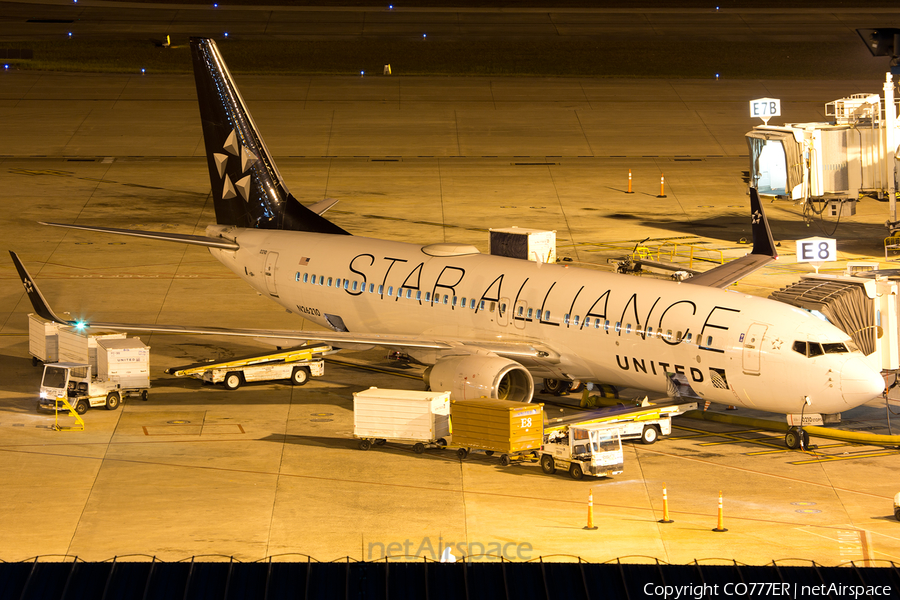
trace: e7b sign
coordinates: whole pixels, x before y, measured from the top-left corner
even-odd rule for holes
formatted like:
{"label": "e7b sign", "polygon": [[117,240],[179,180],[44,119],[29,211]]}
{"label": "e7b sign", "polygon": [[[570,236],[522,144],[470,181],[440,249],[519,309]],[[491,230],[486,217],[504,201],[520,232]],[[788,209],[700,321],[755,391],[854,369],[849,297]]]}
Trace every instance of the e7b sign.
{"label": "e7b sign", "polygon": [[761,118],[766,121],[773,116],[780,116],[780,100],[771,98],[762,98],[750,101],[750,116],[756,118]]}

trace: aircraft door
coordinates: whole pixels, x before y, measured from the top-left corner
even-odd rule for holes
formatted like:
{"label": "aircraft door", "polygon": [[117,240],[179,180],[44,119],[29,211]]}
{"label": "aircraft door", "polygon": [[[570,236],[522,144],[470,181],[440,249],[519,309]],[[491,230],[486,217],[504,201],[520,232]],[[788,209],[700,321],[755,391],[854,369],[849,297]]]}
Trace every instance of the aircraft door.
{"label": "aircraft door", "polygon": [[527,313],[527,302],[524,300],[520,300],[515,303],[513,310],[513,314],[511,317],[516,328],[521,329],[525,328]]}
{"label": "aircraft door", "polygon": [[752,323],[743,337],[743,350],[742,355],[743,371],[745,374],[756,375],[760,375],[760,350],[763,339],[768,326],[760,323]]}
{"label": "aircraft door", "polygon": [[275,276],[275,268],[278,257],[278,253],[274,252],[268,252],[266,256],[264,271],[264,275],[267,289],[270,295],[274,297],[278,297]]}
{"label": "aircraft door", "polygon": [[497,317],[496,321],[498,325],[503,326],[507,326],[509,321],[509,313],[511,309],[510,303],[508,298],[500,298],[498,304],[498,308]]}

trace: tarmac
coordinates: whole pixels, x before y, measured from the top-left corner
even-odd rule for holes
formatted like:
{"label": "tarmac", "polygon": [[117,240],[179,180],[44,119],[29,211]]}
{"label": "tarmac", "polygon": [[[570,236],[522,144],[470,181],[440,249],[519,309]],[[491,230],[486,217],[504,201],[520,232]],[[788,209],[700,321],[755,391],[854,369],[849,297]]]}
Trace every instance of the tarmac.
{"label": "tarmac", "polygon": [[[449,544],[459,553],[548,560],[731,561],[757,565],[790,558],[830,565],[900,559],[900,535],[892,511],[898,451],[815,440],[815,452],[787,451],[778,434],[679,418],[672,438],[650,446],[626,442],[625,472],[612,479],[576,481],[529,464],[506,467],[481,454],[461,462],[451,450],[417,455],[399,443],[361,452],[352,436],[352,393],[370,386],[421,389],[417,368],[399,369],[380,350],[339,355],[323,377],[296,389],[282,383],[249,385],[234,392],[164,375],[166,367],[263,350],[262,342],[196,336],[142,335],[152,350],[152,389],[149,402],[130,400],[116,411],[92,409],[84,432],[54,432],[52,415],[34,411],[41,370],[30,365],[27,331],[29,304],[10,262],[0,264],[0,367],[4,376],[0,397],[0,501],[12,517],[0,521],[0,559],[11,561],[42,555],[76,555],[88,561],[126,555],[173,560],[208,554],[255,560],[271,556],[370,559],[402,555],[434,558]],[[788,120],[822,120],[824,101],[877,88],[857,82],[604,81],[569,79],[242,77],[237,81],[290,189],[302,202],[339,199],[329,217],[356,234],[416,241],[467,241],[487,251],[487,226],[555,228],[561,254],[588,268],[609,268],[605,259],[623,255],[635,245],[675,239],[733,256],[745,252],[749,225],[745,183],[748,98],[781,97]],[[0,171],[3,246],[20,253],[54,308],[101,320],[252,327],[309,327],[244,287],[202,249],[69,231],[38,225],[40,220],[193,233],[213,221],[199,123],[189,77],[100,76],[12,72],[0,74],[0,118],[6,141]],[[779,201],[766,206],[783,253],[781,261],[740,285],[740,290],[763,295],[810,269],[794,261],[792,240],[834,227],[832,222],[805,225],[796,205]],[[867,199],[836,231],[841,260],[883,260],[881,240],[887,205]],[[883,402],[846,413],[843,427],[888,432]],[[718,492],[723,492],[726,532],[716,532]],[[588,492],[593,491],[595,531],[585,530]],[[674,523],[660,524],[664,485]],[[666,198],[657,198],[661,173],[666,177]],[[630,168],[635,194],[625,194]]]}
{"label": "tarmac", "polygon": [[[0,522],[0,560],[17,561],[39,556],[179,560],[193,556],[243,560],[437,558],[445,546],[473,560],[566,560],[699,563],[874,565],[900,560],[900,525],[892,515],[899,450],[814,440],[809,452],[787,451],[779,434],[680,417],[671,438],[650,446],[625,443],[625,471],[614,478],[578,481],[526,464],[502,467],[497,458],[430,449],[422,456],[397,443],[361,452],[352,436],[352,393],[372,386],[422,390],[419,367],[402,368],[381,350],[341,353],[326,365],[326,375],[298,388],[282,383],[248,385],[232,392],[164,374],[167,367],[264,350],[263,342],[187,335],[141,335],[152,349],[150,401],[128,400],[118,411],[90,410],[84,432],[54,431],[54,416],[34,410],[42,371],[30,363],[26,315],[32,310],[9,260],[0,264],[0,498],[8,516]],[[705,258],[745,254],[750,227],[746,182],[749,99],[780,97],[784,122],[825,121],[824,103],[847,95],[880,91],[879,80],[602,80],[586,78],[280,77],[246,75],[236,79],[288,187],[303,203],[339,199],[327,216],[354,234],[419,242],[464,241],[487,251],[488,228],[515,226],[557,230],[558,252],[579,267],[605,269],[638,245],[685,244]],[[77,317],[107,321],[300,329],[311,325],[257,296],[200,248],[42,227],[40,220],[200,234],[214,220],[192,77],[70,74],[0,71],[0,240],[22,257],[53,307]],[[795,261],[793,240],[835,232],[840,260],[822,270],[842,271],[850,260],[878,261],[886,269],[883,246],[887,204],[864,198],[853,218],[804,221],[799,207],[785,200],[765,205],[782,259],[737,285],[739,291],[764,296],[812,269]],[[889,433],[883,400],[845,413],[842,428]],[[725,532],[716,532],[718,493],[723,493]],[[593,493],[595,531],[586,530],[588,492]],[[542,396],[549,417],[568,411]],[[662,524],[664,487],[673,523]],[[630,169],[634,194],[626,193]]]}

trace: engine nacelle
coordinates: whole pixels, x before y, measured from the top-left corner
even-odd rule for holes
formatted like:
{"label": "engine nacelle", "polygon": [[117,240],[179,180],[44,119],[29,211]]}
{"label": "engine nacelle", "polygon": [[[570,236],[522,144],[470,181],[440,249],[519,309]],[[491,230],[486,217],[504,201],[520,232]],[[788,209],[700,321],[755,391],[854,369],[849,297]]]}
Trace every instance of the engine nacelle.
{"label": "engine nacelle", "polygon": [[452,400],[472,399],[484,397],[522,402],[531,402],[534,390],[534,383],[531,374],[520,363],[498,356],[475,355],[454,356],[441,359],[425,372],[425,381],[432,391],[450,391]]}

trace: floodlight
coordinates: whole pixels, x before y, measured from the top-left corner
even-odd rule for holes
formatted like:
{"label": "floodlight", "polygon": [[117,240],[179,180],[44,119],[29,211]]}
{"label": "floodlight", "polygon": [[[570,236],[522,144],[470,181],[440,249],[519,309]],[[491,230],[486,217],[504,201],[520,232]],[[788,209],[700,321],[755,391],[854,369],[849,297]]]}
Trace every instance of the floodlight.
{"label": "floodlight", "polygon": [[898,65],[898,55],[900,55],[900,29],[896,28],[882,28],[878,29],[857,29],[857,32],[860,36],[873,56],[890,56],[892,59],[890,64],[892,67]]}

